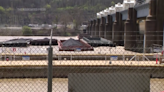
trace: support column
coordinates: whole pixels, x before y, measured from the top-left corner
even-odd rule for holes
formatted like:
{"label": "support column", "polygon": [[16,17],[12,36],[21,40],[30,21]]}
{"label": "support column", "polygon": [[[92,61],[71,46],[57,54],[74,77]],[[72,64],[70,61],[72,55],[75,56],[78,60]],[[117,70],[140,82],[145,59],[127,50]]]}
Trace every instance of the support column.
{"label": "support column", "polygon": [[101,17],[101,21],[100,19],[101,23],[100,21],[99,32],[99,37],[104,38],[105,25],[105,20],[106,22],[105,17]]}
{"label": "support column", "polygon": [[87,27],[86,34],[89,34],[90,26],[90,22],[88,20]]}
{"label": "support column", "polygon": [[156,0],[151,0],[150,3],[149,15],[147,16],[145,24],[145,36],[144,34],[145,38],[145,47],[144,52],[150,52],[150,49],[153,43],[154,45],[156,42],[156,34],[155,36],[156,32],[156,15],[155,17],[156,13]]}
{"label": "support column", "polygon": [[134,36],[134,31],[133,33],[134,28],[132,19],[133,17],[133,8],[129,8],[128,13],[128,18],[125,23],[124,37],[124,44],[125,50],[133,50],[135,44],[132,43],[135,41],[135,40],[133,36]]}
{"label": "support column", "polygon": [[116,12],[116,17],[115,21],[113,25],[113,31],[112,29],[113,32],[113,36],[112,34],[113,38],[112,36],[113,39],[112,39],[115,44],[118,45],[122,45],[123,43],[123,36],[122,23],[122,14],[118,12]]}
{"label": "support column", "polygon": [[133,31],[132,29],[133,33],[133,36],[132,36],[134,40],[133,43],[132,47],[133,45],[133,51],[137,52],[141,52],[143,50],[139,48],[141,47],[137,44],[137,39],[139,35],[139,31],[138,27],[139,25],[137,23],[137,11],[133,8],[132,23],[133,21]]}
{"label": "support column", "polygon": [[153,6],[157,8],[155,9],[156,11],[157,27],[157,31],[156,29],[157,33],[157,37],[156,35],[157,41],[156,40],[157,44],[163,45],[164,47],[163,43],[164,39],[163,41],[164,37],[163,39],[164,33],[163,34],[164,26],[164,7],[163,9],[164,4],[164,0],[154,0],[156,1],[153,0],[152,1],[152,3],[155,3],[156,2],[156,7],[155,5]]}
{"label": "support column", "polygon": [[90,23],[90,28],[89,35],[91,35],[93,29],[92,28],[93,24],[93,20],[91,20]]}
{"label": "support column", "polygon": [[119,13],[119,29],[120,27],[119,31],[120,29],[120,34],[119,39],[120,37],[120,41],[119,45],[123,46],[124,44],[124,31],[123,26],[122,15],[123,14]]}
{"label": "support column", "polygon": [[96,19],[93,20],[92,31],[91,36],[94,37],[95,35],[95,31]]}
{"label": "support column", "polygon": [[95,33],[95,37],[99,37],[99,29],[100,23],[100,19],[97,19],[96,22],[95,31],[96,31]]}
{"label": "support column", "polygon": [[112,28],[113,22],[112,17],[113,16],[109,15],[107,17],[107,22],[105,26],[106,35],[106,39],[111,40],[112,40]]}

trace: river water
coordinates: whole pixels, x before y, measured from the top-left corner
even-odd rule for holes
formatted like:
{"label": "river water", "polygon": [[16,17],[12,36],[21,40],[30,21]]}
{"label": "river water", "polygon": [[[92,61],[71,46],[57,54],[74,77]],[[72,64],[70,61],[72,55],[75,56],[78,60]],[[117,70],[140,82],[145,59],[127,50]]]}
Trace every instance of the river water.
{"label": "river water", "polygon": [[[26,79],[0,79],[0,92],[47,92],[47,79],[43,78],[32,79],[28,78]],[[53,81],[53,88],[52,86],[53,92],[68,92],[68,79],[66,78],[54,78]],[[160,92],[164,91],[164,79],[151,79],[150,82],[150,92]]]}

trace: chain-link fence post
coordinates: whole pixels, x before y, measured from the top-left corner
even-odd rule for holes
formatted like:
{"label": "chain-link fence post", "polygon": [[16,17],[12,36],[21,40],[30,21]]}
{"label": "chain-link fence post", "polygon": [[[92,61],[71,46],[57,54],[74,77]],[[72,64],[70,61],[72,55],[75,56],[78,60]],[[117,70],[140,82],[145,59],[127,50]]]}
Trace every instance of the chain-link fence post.
{"label": "chain-link fence post", "polygon": [[52,32],[53,30],[51,28],[51,34],[50,43],[50,47],[48,49],[48,92],[52,92],[52,61],[53,57],[52,59],[53,53],[53,48],[51,47],[52,41]]}
{"label": "chain-link fence post", "polygon": [[52,53],[53,49],[54,48],[50,47],[48,49],[48,92],[52,92],[52,57],[53,51]]}

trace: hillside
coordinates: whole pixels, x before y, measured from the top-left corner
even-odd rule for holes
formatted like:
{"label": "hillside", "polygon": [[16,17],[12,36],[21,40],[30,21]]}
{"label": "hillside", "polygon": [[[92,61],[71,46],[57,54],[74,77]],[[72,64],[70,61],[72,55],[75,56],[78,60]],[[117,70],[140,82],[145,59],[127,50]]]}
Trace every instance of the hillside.
{"label": "hillside", "polygon": [[[11,24],[22,25],[32,23],[48,23],[57,22],[68,21],[72,22],[77,20],[87,20],[92,17],[95,16],[95,13],[112,5],[113,3],[122,2],[122,0],[0,0],[0,16],[1,18],[0,23],[3,24]],[[24,9],[22,8],[27,9],[41,9],[37,11],[22,11],[19,9]],[[68,19],[62,18],[66,15]],[[43,10],[45,7],[46,11]],[[78,16],[77,18],[75,17]]]}
{"label": "hillside", "polygon": [[66,26],[62,29],[65,31],[67,30],[67,25],[70,23],[72,23],[77,26],[75,26],[74,30],[77,30],[78,26],[81,25],[82,22],[90,19],[94,17],[96,17],[96,12],[98,12],[110,6],[115,4],[116,3],[124,1],[122,0],[0,0],[0,26],[22,26],[30,24],[61,24]]}

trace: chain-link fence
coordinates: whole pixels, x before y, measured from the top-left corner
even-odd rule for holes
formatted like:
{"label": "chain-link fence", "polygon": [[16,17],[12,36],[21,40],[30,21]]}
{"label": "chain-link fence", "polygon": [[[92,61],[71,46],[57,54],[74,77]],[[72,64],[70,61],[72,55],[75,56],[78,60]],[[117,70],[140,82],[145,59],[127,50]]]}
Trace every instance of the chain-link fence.
{"label": "chain-link fence", "polygon": [[[163,81],[164,73],[163,62],[161,62],[162,55],[161,51],[162,46],[154,44],[152,48],[155,52],[143,53],[131,50],[126,50],[124,45],[117,45],[108,40],[95,38],[85,37],[79,40],[77,36],[75,37],[59,37],[60,39],[53,37],[52,43],[52,51],[51,49],[48,44],[46,45],[46,41],[49,43],[50,38],[45,41],[41,40],[34,40],[24,39],[23,43],[18,39],[8,41],[4,41],[1,45],[0,50],[0,60],[1,58],[0,67],[0,92],[46,92],[52,89],[52,92],[108,92],[106,91],[113,92],[160,92],[164,91],[164,79]],[[135,47],[136,51],[142,48],[140,47]],[[52,58],[52,68],[49,68],[51,63],[51,56]],[[41,44],[33,44],[38,42]],[[51,51],[53,52],[47,52]]]}
{"label": "chain-link fence", "polygon": [[97,0],[23,0],[1,0],[0,7],[0,83],[0,92],[164,92],[164,30],[163,26],[164,18],[164,12],[163,10],[164,0],[122,0]]}

